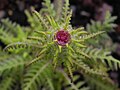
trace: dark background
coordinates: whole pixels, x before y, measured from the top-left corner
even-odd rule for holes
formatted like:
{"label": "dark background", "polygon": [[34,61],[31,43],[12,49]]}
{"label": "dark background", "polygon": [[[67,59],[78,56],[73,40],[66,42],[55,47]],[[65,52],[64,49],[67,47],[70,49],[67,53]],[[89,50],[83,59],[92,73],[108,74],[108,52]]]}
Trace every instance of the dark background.
{"label": "dark background", "polygon": [[[120,27],[120,0],[70,0],[71,9],[73,10],[73,16],[71,21],[72,25],[77,27],[83,25],[81,26],[86,26],[86,24],[90,22],[91,19],[96,20],[97,22],[97,20],[102,22],[104,20],[104,16],[107,10],[108,10],[113,14],[111,15],[116,16],[118,17],[116,21],[113,23],[116,23],[118,25],[115,29],[114,27],[114,31],[110,31],[109,34],[113,42],[118,44],[116,51],[112,52],[112,55],[119,60],[120,60]],[[28,10],[33,6],[37,9],[35,10],[40,10],[42,8],[42,4],[43,0],[0,0],[0,20],[4,18],[9,18],[11,21],[16,22],[23,26],[27,26],[30,24],[27,22],[27,18],[24,12],[24,10],[28,9]],[[109,71],[110,75],[110,76],[116,83],[120,84],[120,70],[116,71]],[[1,41],[0,44],[1,45],[3,45]],[[51,1],[54,2],[54,0]]]}

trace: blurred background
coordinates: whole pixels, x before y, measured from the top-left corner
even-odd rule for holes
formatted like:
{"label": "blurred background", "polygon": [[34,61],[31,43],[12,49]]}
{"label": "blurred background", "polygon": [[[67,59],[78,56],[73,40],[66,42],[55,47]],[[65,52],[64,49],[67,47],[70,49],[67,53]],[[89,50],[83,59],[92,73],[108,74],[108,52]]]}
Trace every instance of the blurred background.
{"label": "blurred background", "polygon": [[[110,31],[108,34],[111,38],[114,44],[117,44],[116,48],[112,53],[113,57],[114,57],[119,60],[120,60],[120,0],[70,0],[70,6],[73,11],[73,14],[71,22],[74,27],[85,26],[86,26],[86,24],[90,23],[91,18],[92,20],[101,21],[101,22],[104,21],[106,11],[110,11],[112,15],[113,16],[117,16],[117,21],[116,19],[114,23],[118,25],[116,26],[118,27],[114,28],[114,31]],[[27,18],[24,12],[26,9],[29,10],[30,10],[31,7],[35,7],[35,9],[39,11],[42,7],[42,4],[43,0],[0,0],[0,20],[4,18],[9,18],[11,21],[16,22],[23,26],[29,26],[29,23],[27,22]],[[120,86],[120,70],[116,71],[110,71],[110,76],[113,80],[115,82],[119,84],[119,88]],[[52,3],[55,3],[55,0],[51,0]],[[0,43],[1,47],[3,45],[1,41]]]}

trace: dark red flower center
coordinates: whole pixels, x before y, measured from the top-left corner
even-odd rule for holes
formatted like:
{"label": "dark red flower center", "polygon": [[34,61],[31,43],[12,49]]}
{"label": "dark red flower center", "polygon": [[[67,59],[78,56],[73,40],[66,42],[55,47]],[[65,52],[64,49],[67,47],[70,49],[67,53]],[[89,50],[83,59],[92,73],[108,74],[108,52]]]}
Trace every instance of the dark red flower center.
{"label": "dark red flower center", "polygon": [[57,32],[55,36],[55,39],[57,39],[57,43],[62,46],[63,46],[70,42],[71,37],[68,31],[62,30],[61,30]]}

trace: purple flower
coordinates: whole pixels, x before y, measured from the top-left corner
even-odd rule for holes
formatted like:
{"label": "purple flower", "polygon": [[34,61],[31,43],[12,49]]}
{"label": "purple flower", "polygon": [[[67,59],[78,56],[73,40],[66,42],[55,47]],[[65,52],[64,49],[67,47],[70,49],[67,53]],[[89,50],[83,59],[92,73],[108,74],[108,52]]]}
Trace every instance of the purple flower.
{"label": "purple flower", "polygon": [[55,36],[55,40],[56,39],[58,44],[62,46],[64,46],[68,43],[70,42],[71,37],[68,31],[62,30],[61,30],[57,32]]}

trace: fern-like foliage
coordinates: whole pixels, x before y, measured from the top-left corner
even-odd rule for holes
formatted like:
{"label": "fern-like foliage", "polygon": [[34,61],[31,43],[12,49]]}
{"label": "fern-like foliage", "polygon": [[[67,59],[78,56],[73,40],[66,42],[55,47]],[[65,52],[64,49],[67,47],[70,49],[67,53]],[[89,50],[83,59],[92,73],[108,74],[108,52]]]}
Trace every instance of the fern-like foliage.
{"label": "fern-like foliage", "polygon": [[1,90],[15,90],[15,88],[19,87],[20,82],[17,82],[21,80],[21,77],[22,75],[25,62],[24,62],[26,55],[22,56],[24,57],[17,55],[13,55],[15,56],[6,53],[2,51],[1,50],[0,57],[1,57],[0,60],[0,73],[1,79],[0,86]]}
{"label": "fern-like foliage", "polygon": [[52,71],[50,68],[51,68],[49,64],[51,63],[49,62],[50,63],[41,62],[37,63],[28,68],[26,74],[24,76],[23,85],[23,89],[21,90],[38,90],[36,89],[43,85],[44,86],[46,84],[49,86],[44,88],[47,88],[49,87],[49,90],[54,90],[54,88],[52,84],[53,84],[51,79]]}
{"label": "fern-like foliage", "polygon": [[[63,19],[64,17],[65,19],[64,23],[60,25],[60,24],[56,22],[52,16],[45,16],[46,19],[47,17],[47,19],[49,23],[49,24],[47,25],[46,25],[44,17],[42,17],[37,11],[33,10],[34,15],[37,17],[40,22],[40,24],[44,25],[44,28],[45,26],[47,30],[48,28],[49,27],[50,27],[51,30],[39,31],[40,30],[36,31],[35,29],[35,33],[37,33],[37,34],[33,36],[29,36],[28,39],[31,39],[29,40],[33,41],[37,40],[39,44],[39,40],[41,42],[44,47],[41,49],[40,50],[38,54],[38,57],[32,60],[30,63],[31,64],[41,59],[42,58],[46,60],[50,59],[54,61],[53,62],[55,68],[58,63],[60,64],[57,66],[61,66],[63,62],[66,65],[63,65],[67,67],[69,72],[72,78],[72,73],[71,69],[72,65],[70,64],[73,64],[71,56],[71,57],[66,54],[68,54],[72,52],[73,53],[77,53],[76,50],[77,49],[79,49],[85,47],[85,45],[83,44],[85,40],[92,38],[102,33],[103,33],[103,31],[91,34],[89,34],[81,28],[78,29],[73,31],[72,28],[73,27],[69,24],[71,16],[71,12],[70,14],[68,10],[69,8],[69,4],[68,0],[66,0],[66,3],[64,9],[65,11],[63,15]],[[71,36],[71,42],[70,44],[66,44],[65,48],[61,46],[56,44],[58,42],[55,40],[53,40],[56,32],[62,29],[69,32]],[[11,48],[12,45],[5,47],[6,50],[11,49],[17,49],[15,48]],[[78,53],[84,56],[86,56],[84,52],[82,52]],[[46,58],[41,57],[41,55],[44,56],[46,56]],[[59,57],[63,57],[64,58],[59,58]],[[23,44],[19,44],[19,46],[21,45]],[[76,47],[76,48],[73,47],[77,46]],[[67,60],[64,59],[69,59]],[[49,25],[51,26],[47,26]],[[44,35],[41,35],[42,34]],[[79,40],[76,40],[77,39]],[[52,56],[54,57],[51,57]]]}
{"label": "fern-like foliage", "polygon": [[54,7],[56,14],[55,16],[56,20],[60,20],[58,19],[61,18],[62,14],[61,16],[62,13],[61,13],[63,10],[64,0],[55,0],[54,3]]}
{"label": "fern-like foliage", "polygon": [[93,76],[89,75],[90,76],[86,75],[85,76],[86,82],[88,82],[89,87],[90,85],[91,90],[117,90],[117,85],[113,85],[115,84],[108,78],[105,78],[103,79],[98,76],[91,75]]}
{"label": "fern-like foliage", "polygon": [[4,21],[3,19],[1,23],[2,23],[0,26],[1,26],[0,29],[0,39],[3,43],[8,44],[13,43],[11,42],[24,41],[27,37],[27,33],[29,32],[26,32],[26,28],[25,27],[21,27],[20,25],[16,23],[12,23],[9,19],[4,19]]}
{"label": "fern-like foliage", "polygon": [[[1,60],[0,63],[0,71],[2,76],[6,75],[7,74],[11,71],[15,72],[20,71],[16,73],[22,73],[19,75],[21,75],[19,79],[18,80],[20,81],[19,86],[21,90],[38,90],[38,88],[48,90],[58,90],[56,83],[60,83],[62,81],[66,81],[71,86],[69,90],[73,89],[78,90],[88,90],[88,88],[86,87],[81,87],[83,86],[85,82],[83,81],[79,82],[76,84],[72,81],[76,81],[79,77],[72,74],[77,70],[84,76],[85,75],[89,75],[98,76],[101,80],[104,76],[108,78],[107,70],[110,70],[106,67],[109,66],[112,70],[114,66],[117,70],[120,66],[120,62],[115,59],[109,54],[105,52],[105,49],[101,50],[99,50],[95,48],[91,48],[89,47],[91,46],[86,43],[93,39],[95,42],[94,38],[101,34],[105,33],[104,28],[104,27],[108,28],[107,24],[110,24],[115,18],[111,19],[113,20],[103,22],[103,26],[102,24],[100,24],[102,29],[98,28],[96,28],[96,24],[93,24],[93,27],[94,27],[99,30],[100,31],[95,31],[94,28],[92,32],[89,31],[91,30],[86,31],[83,27],[77,28],[73,28],[70,22],[72,14],[72,12],[69,8],[69,0],[65,0],[65,2],[61,16],[61,18],[56,19],[56,13],[53,14],[53,7],[50,3],[50,0],[45,0],[44,4],[45,8],[40,11],[42,12],[38,12],[32,8],[30,14],[27,10],[26,12],[30,25],[31,26],[27,28],[30,32],[27,33],[28,36],[26,36],[26,32],[21,31],[22,27],[18,25],[12,25],[12,24],[8,22],[9,23],[7,27],[9,31],[10,27],[13,34],[14,33],[11,37],[12,42],[15,42],[10,44],[5,47],[4,51],[12,53],[16,50],[21,53],[18,55],[16,55],[12,58],[6,58],[5,60]],[[62,68],[62,70],[63,76],[57,76],[57,77],[61,78],[55,83],[54,78],[55,80],[55,73],[58,74],[58,68]],[[2,31],[0,32],[4,33],[0,38],[7,37],[7,40],[5,39],[0,39],[4,41],[6,40],[7,42],[9,35],[8,36]],[[14,40],[14,37],[19,38],[18,40]],[[107,18],[106,16],[106,19],[110,18],[110,17],[109,13]],[[20,32],[16,32],[19,28]],[[6,27],[2,27],[2,29],[0,30],[2,30]],[[18,35],[21,33],[22,37]],[[10,43],[9,40],[6,44]],[[22,51],[19,49],[23,49]],[[14,29],[12,28],[17,27]],[[89,28],[91,28],[90,25]],[[95,84],[98,85],[100,84]]]}
{"label": "fern-like foliage", "polygon": [[[62,71],[62,73],[66,80],[64,84],[65,84],[64,87],[65,85],[65,90],[90,90],[90,88],[89,87],[85,87],[85,81],[80,81],[79,78],[80,80],[80,76],[78,75],[74,75],[73,80],[72,82],[71,80],[67,75],[66,73]],[[79,81],[79,82],[78,83],[78,81]]]}
{"label": "fern-like foliage", "polygon": [[89,23],[87,26],[87,30],[90,32],[94,32],[98,30],[101,31],[101,30],[110,31],[110,29],[113,29],[113,27],[116,27],[116,24],[112,23],[116,20],[117,17],[115,16],[111,16],[110,12],[109,11],[106,13],[105,20],[103,22],[97,21],[95,21],[91,20],[91,26]]}
{"label": "fern-like foliage", "polygon": [[42,14],[48,14],[54,16],[55,16],[56,13],[54,9],[54,5],[52,4],[50,0],[44,0],[44,3],[42,3],[44,8],[39,12]]}
{"label": "fern-like foliage", "polygon": [[[120,61],[117,60],[111,56],[111,52],[108,52],[108,50],[97,49],[89,48],[85,50],[84,48],[85,51],[83,52],[86,52],[91,58],[97,62],[101,62],[102,63],[107,67],[108,67],[113,70],[118,70],[119,67],[120,69]],[[97,65],[97,64],[96,63],[96,65]]]}
{"label": "fern-like foliage", "polygon": [[3,79],[0,85],[1,90],[12,90],[12,86],[14,86],[11,84],[15,84],[13,82],[13,78],[9,77],[7,77]]}
{"label": "fern-like foliage", "polygon": [[[104,30],[104,31],[108,32],[112,30],[113,30],[114,27],[116,27],[116,24],[114,24],[114,20],[115,21],[117,17],[115,16],[111,16],[110,12],[107,12],[105,18],[106,19],[102,22],[98,21],[95,21],[91,20],[91,24],[87,24],[86,29],[88,32],[93,32],[100,31]],[[111,46],[107,44],[111,41],[110,40],[110,39],[108,35],[107,34],[104,34],[100,35],[100,37],[97,37],[96,40],[92,40],[92,39],[87,42],[95,46],[100,47],[102,46],[105,47]],[[108,41],[109,39],[109,42]],[[105,42],[107,43],[104,43]]]}
{"label": "fern-like foliage", "polygon": [[1,73],[7,70],[12,70],[10,69],[16,68],[22,66],[24,66],[25,62],[24,63],[23,59],[18,56],[13,56],[15,57],[11,56],[12,58],[9,57],[9,58],[5,60],[1,60],[0,65],[0,71]]}

